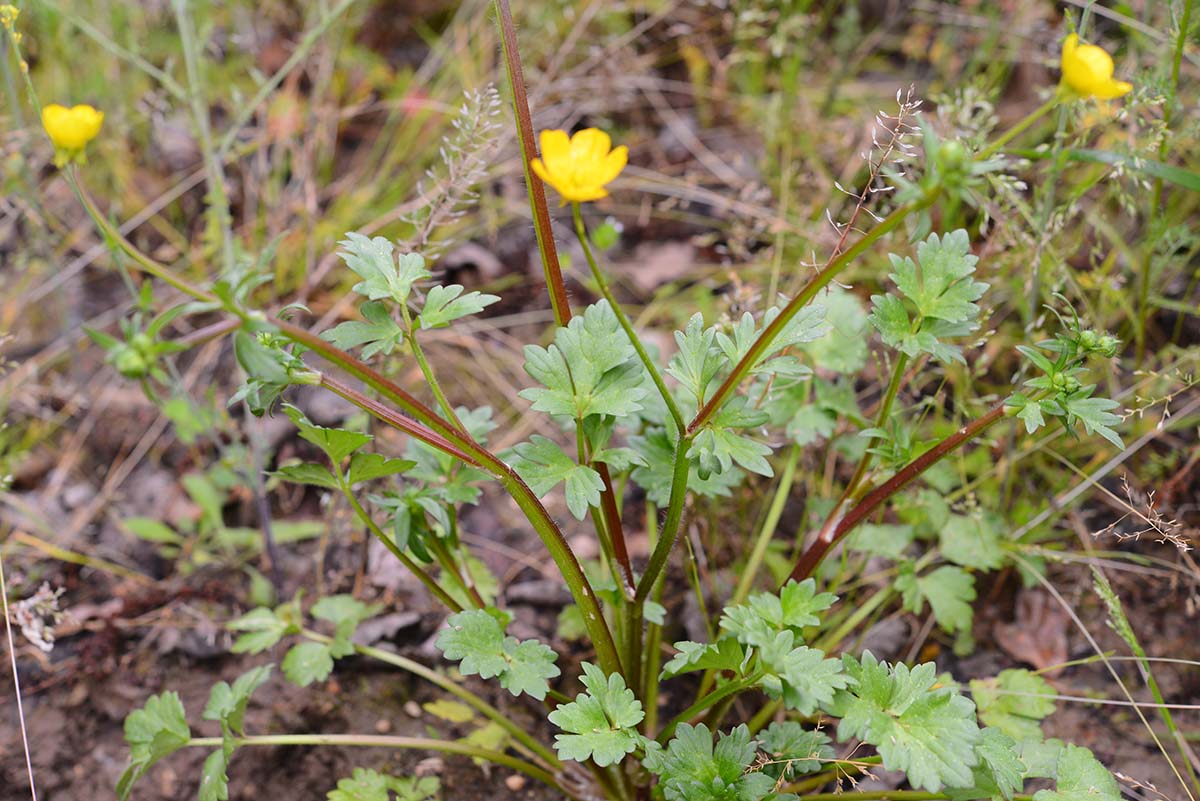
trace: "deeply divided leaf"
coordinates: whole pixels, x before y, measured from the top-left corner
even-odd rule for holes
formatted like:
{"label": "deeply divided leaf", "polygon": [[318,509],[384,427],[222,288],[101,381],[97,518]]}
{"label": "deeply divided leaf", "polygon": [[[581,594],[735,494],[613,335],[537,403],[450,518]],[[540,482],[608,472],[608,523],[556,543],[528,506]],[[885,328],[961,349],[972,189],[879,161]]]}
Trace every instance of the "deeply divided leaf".
{"label": "deeply divided leaf", "polygon": [[846,670],[857,682],[846,704],[838,730],[839,740],[856,737],[877,747],[886,768],[905,772],[912,786],[936,792],[945,787],[971,787],[973,782],[972,767],[979,762],[974,747],[980,736],[973,703],[950,688],[937,686],[936,667],[930,662],[911,669],[902,663],[893,667],[877,660],[867,651],[860,662],[846,657]]}
{"label": "deeply divided leaf", "polygon": [[560,758],[578,761],[592,760],[601,767],[617,763],[641,744],[642,739],[636,728],[645,715],[641,704],[619,674],[606,676],[601,668],[584,662],[581,680],[587,691],[577,696],[575,701],[561,706],[549,714],[550,721],[567,733],[556,735],[555,745]]}
{"label": "deeply divided leaf", "polygon": [[513,637],[505,636],[504,627],[494,615],[485,610],[469,610],[450,616],[447,621],[447,627],[440,632],[434,644],[446,658],[460,662],[459,670],[465,675],[478,675],[482,678],[500,677],[500,684],[514,695],[527,694],[539,700],[544,699],[549,690],[548,680],[560,675],[554,651],[536,640],[519,641]]}

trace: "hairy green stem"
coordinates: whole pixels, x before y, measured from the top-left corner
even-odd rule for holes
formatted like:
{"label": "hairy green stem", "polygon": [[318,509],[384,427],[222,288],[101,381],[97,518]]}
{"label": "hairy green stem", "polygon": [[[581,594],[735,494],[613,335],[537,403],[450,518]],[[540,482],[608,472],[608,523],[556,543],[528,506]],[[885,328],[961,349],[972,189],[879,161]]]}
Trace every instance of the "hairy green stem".
{"label": "hairy green stem", "polygon": [[654,383],[678,430],[683,431],[685,426],[680,410],[673,396],[666,385],[659,369],[638,337],[630,321],[617,301],[603,273],[599,268],[591,248],[586,228],[582,216],[580,203],[572,203],[573,218],[576,232],[592,275],[602,295],[608,303]]}
{"label": "hairy green stem", "polygon": [[400,304],[401,315],[406,328],[406,338],[410,349],[426,382],[434,396],[446,419],[457,429],[465,434],[466,430],[450,402],[445,394],[416,337],[411,315],[406,304]]}
{"label": "hairy green stem", "polygon": [[433,595],[453,612],[463,611],[461,605],[451,596],[409,556],[380,528],[366,511],[343,480],[340,468],[336,467],[342,491],[356,515],[376,539],[382,543]]}
{"label": "hairy green stem", "polygon": [[1050,99],[1025,117],[1016,123],[1003,134],[989,144],[986,148],[975,155],[975,160],[980,161],[989,157],[997,152],[1027,129],[1034,123],[1055,107],[1062,101],[1063,97],[1059,90]]}

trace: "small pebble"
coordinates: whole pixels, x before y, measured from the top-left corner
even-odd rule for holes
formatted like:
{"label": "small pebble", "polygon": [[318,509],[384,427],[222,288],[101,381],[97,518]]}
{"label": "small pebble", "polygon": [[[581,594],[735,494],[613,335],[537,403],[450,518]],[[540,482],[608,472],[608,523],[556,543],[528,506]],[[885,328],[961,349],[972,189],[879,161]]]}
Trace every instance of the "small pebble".
{"label": "small pebble", "polygon": [[418,718],[422,716],[422,708],[416,701],[410,700],[403,705],[403,711],[411,717]]}
{"label": "small pebble", "polygon": [[375,726],[375,730],[380,734],[385,734],[391,731],[392,725],[390,721],[386,719],[381,719],[376,721]]}
{"label": "small pebble", "polygon": [[508,776],[505,780],[505,786],[512,792],[518,792],[526,786],[527,782],[526,777],[516,774]]}

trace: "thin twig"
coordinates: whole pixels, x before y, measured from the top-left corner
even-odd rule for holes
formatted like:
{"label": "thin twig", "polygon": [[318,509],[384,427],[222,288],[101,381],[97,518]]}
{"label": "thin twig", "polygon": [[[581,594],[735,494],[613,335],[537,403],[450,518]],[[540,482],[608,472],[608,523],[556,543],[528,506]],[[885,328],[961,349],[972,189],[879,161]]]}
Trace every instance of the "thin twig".
{"label": "thin twig", "polygon": [[16,642],[13,635],[7,599],[7,591],[4,574],[2,554],[0,557],[0,603],[2,603],[5,622],[5,627],[10,648],[10,657],[17,711],[25,757],[32,801],[37,801],[37,795],[23,706],[19,676],[16,659]]}

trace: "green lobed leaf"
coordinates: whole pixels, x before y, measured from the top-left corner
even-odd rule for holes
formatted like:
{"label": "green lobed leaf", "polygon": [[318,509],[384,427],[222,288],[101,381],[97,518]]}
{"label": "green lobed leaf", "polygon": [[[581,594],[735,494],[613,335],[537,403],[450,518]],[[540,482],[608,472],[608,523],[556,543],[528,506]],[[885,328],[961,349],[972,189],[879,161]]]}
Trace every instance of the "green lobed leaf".
{"label": "green lobed leaf", "polygon": [[908,547],[913,541],[915,534],[914,527],[910,525],[894,524],[861,524],[846,539],[846,547],[852,550],[874,555],[882,556],[899,561]]}
{"label": "green lobed leaf", "polygon": [[429,776],[417,778],[413,777],[395,777],[383,774],[373,770],[356,768],[350,777],[343,778],[338,781],[337,788],[327,793],[327,801],[390,801],[394,792],[396,801],[428,801],[437,797],[441,783],[437,777]]}
{"label": "green lobed leaf", "polygon": [[685,330],[674,335],[678,350],[667,365],[666,372],[673,377],[701,404],[706,400],[711,383],[721,369],[729,363],[716,344],[716,328],[705,329],[702,315],[698,313],[690,318]]}
{"label": "green lobed leaf", "polygon": [[553,441],[541,435],[532,435],[530,442],[517,444],[513,449],[516,456],[511,465],[538,496],[542,497],[560,483],[565,482],[566,500],[571,513],[578,519],[584,519],[590,507],[599,505],[604,484],[599,474],[590,467],[576,463]]}
{"label": "green lobed leaf", "polygon": [[983,728],[975,747],[981,767],[1001,798],[1009,799],[1023,788],[1025,768],[1017,753],[1015,740],[998,729],[992,728]]}
{"label": "green lobed leaf", "polygon": [[297,407],[285,403],[283,407],[285,413],[297,427],[301,438],[317,446],[327,454],[331,461],[337,464],[352,453],[372,441],[373,437],[368,434],[336,428],[328,428],[312,424]]}
{"label": "green lobed leaf", "polygon": [[367,605],[347,594],[322,597],[312,608],[311,613],[313,617],[333,623],[335,627],[334,641],[329,645],[331,657],[338,658],[350,655],[354,650],[350,641],[359,624],[377,614],[383,607],[378,604]]}
{"label": "green lobed leaf", "polygon": [[581,419],[597,414],[624,417],[642,409],[641,400],[646,393],[643,383],[644,367],[636,360],[633,346],[605,300],[588,307],[583,314],[573,317],[567,326],[557,330],[554,344],[547,348],[531,345],[524,348],[526,372],[543,386],[523,390],[519,396],[532,402],[532,408],[549,414]]}
{"label": "green lobed leaf", "polygon": [[1002,732],[1019,741],[1040,739],[1042,735],[1040,722],[1055,711],[1054,690],[1042,677],[1024,669],[1008,669],[1000,672],[995,678],[972,680],[969,685],[978,710],[979,721]]}
{"label": "green lobed leaf", "polygon": [[168,691],[148,698],[144,706],[131,712],[126,718],[124,724],[125,739],[130,748],[130,762],[117,783],[116,792],[122,801],[128,797],[133,785],[157,761],[186,746],[190,740],[191,734],[182,702],[175,692]]}
{"label": "green lobed leaf", "polygon": [[198,801],[228,801],[229,795],[227,769],[230,755],[222,748],[211,753],[203,765],[200,785],[198,791]]}
{"label": "green lobed leaf", "polygon": [[941,552],[946,559],[959,565],[980,570],[993,570],[1003,566],[1007,556],[1000,543],[1000,518],[994,514],[975,510],[968,514],[952,514],[939,533]]}
{"label": "green lobed leaf", "polygon": [[793,780],[801,775],[821,770],[827,762],[836,757],[829,738],[823,731],[805,729],[801,724],[793,721],[776,721],[758,735],[760,748],[769,755],[771,761],[763,767],[764,772],[776,779]]}
{"label": "green lobed leaf", "polygon": [[674,737],[664,750],[649,750],[644,764],[650,771],[660,776],[659,786],[666,801],[760,801],[774,790],[776,780],[763,772],[751,770],[756,761],[757,749],[744,723],[728,733],[720,733],[714,748],[712,732],[704,725],[692,726],[685,723],[677,727]]}
{"label": "green lobed leaf", "polygon": [[202,714],[203,720],[220,721],[230,732],[240,735],[243,733],[243,722],[248,703],[254,691],[269,679],[274,665],[268,664],[253,668],[239,676],[232,685],[222,681],[217,683],[210,692],[210,696]]}
{"label": "green lobed leaf", "polygon": [[1058,757],[1056,771],[1056,785],[1054,790],[1041,790],[1034,794],[1034,801],[1121,801],[1120,789],[1112,775],[1094,756],[1089,749],[1069,744],[1064,747]]}
{"label": "green lobed leaf", "polygon": [[578,761],[593,760],[600,768],[617,763],[641,744],[642,738],[635,728],[644,718],[643,707],[618,673],[606,677],[602,669],[589,663],[582,663],[584,673],[580,680],[588,691],[577,696],[575,701],[560,706],[549,714],[549,720],[565,732],[556,736],[555,746],[560,758]]}
{"label": "green lobed leaf", "polygon": [[1125,448],[1122,439],[1112,427],[1122,422],[1122,418],[1110,411],[1119,407],[1118,403],[1110,399],[1089,397],[1073,397],[1066,400],[1065,405],[1068,415],[1068,422],[1073,423],[1075,419],[1083,423],[1084,427],[1089,433],[1098,434],[1119,449]]}
{"label": "green lobed leaf", "polygon": [[430,288],[419,316],[419,324],[422,329],[445,327],[455,320],[481,311],[488,306],[499,301],[499,296],[473,291],[463,295],[463,286],[455,284],[445,286],[438,285]]}
{"label": "green lobed leaf", "polygon": [[816,366],[825,370],[845,375],[854,375],[866,364],[868,352],[866,331],[868,314],[857,296],[835,285],[823,295],[822,302],[826,308],[825,318],[829,325],[828,333],[812,341],[802,343],[798,346],[812,361]]}
{"label": "green lobed leaf", "polygon": [[271,475],[276,476],[288,482],[307,485],[319,486],[331,489],[338,489],[339,485],[335,476],[325,466],[314,463],[303,463],[292,465],[286,465],[271,473]]}
{"label": "green lobed leaf", "polygon": [[824,651],[795,644],[795,636],[791,630],[778,633],[773,641],[763,646],[759,653],[761,666],[766,672],[758,684],[771,699],[782,699],[786,707],[807,716],[832,705],[836,691],[847,688],[855,680],[843,671],[844,664],[841,660],[825,657]]}
{"label": "green lobed leaf", "polygon": [[976,319],[980,309],[975,303],[988,288],[987,284],[971,280],[978,258],[971,254],[969,237],[965,229],[958,229],[939,238],[935,232],[917,246],[917,263],[910,258],[891,257],[894,273],[890,276],[900,291],[914,303],[921,316],[957,323]]}
{"label": "green lobed leaf", "polygon": [[706,644],[684,641],[673,643],[678,653],[664,665],[660,678],[667,678],[693,671],[702,670],[731,671],[740,675],[745,672],[747,654],[738,640],[732,637],[724,637],[714,644]]}
{"label": "green lobed leaf", "polygon": [[352,486],[364,482],[393,475],[404,473],[413,468],[416,464],[415,460],[391,458],[375,453],[357,452],[352,455],[346,475],[347,483]]}
{"label": "green lobed leaf", "polygon": [[974,781],[971,768],[979,762],[974,747],[980,736],[973,703],[950,688],[937,686],[936,668],[931,662],[911,668],[902,663],[892,667],[865,652],[860,663],[849,656],[845,658],[846,672],[857,681],[844,708],[838,731],[838,740],[856,737],[877,747],[886,769],[904,771],[911,785],[938,793],[944,787],[970,787]]}
{"label": "green lobed leaf", "polygon": [[360,305],[360,312],[364,319],[343,322],[332,329],[322,332],[321,337],[344,351],[362,346],[362,359],[369,359],[378,354],[387,355],[404,342],[404,330],[392,317],[385,303],[374,301]]}
{"label": "green lobed leaf", "polygon": [[547,646],[535,640],[518,641],[515,637],[505,636],[505,626],[490,612],[483,610],[468,610],[450,616],[447,621],[448,626],[439,633],[435,645],[446,658],[460,662],[459,671],[465,675],[478,675],[485,679],[499,676],[501,685],[514,695],[527,694],[542,701],[549,691],[548,680],[560,676],[560,669],[555,665],[556,653]]}
{"label": "green lobed leaf", "polygon": [[1057,774],[1059,758],[1065,748],[1065,743],[1061,740],[1053,738],[1044,740],[1039,736],[1035,738],[1022,741],[1018,745],[1020,757],[1026,768],[1026,778],[1037,778],[1054,779]]}
{"label": "green lobed leaf", "polygon": [[[666,507],[669,501],[674,468],[675,446],[673,436],[661,429],[652,429],[644,435],[630,437],[630,444],[647,460],[645,466],[635,468],[631,477],[646,493],[649,500],[660,507]],[[702,478],[696,464],[692,461],[689,465],[688,490],[704,497],[728,497],[731,493],[731,488],[741,483],[745,475],[739,469],[733,469],[718,473],[713,473]]]}
{"label": "green lobed leaf", "polygon": [[918,615],[927,600],[940,627],[949,633],[970,631],[973,618],[973,608],[971,604],[975,599],[974,577],[961,568],[952,566],[942,566],[927,574],[919,577],[909,570],[902,571],[895,584],[896,588],[901,592],[905,608]]}
{"label": "green lobed leaf", "polygon": [[398,260],[394,257],[394,244],[382,237],[369,238],[360,234],[351,232],[339,243],[343,248],[338,254],[350,269],[364,279],[352,287],[353,291],[363,295],[372,300],[390,299],[398,303],[406,303],[413,284],[432,276],[425,268],[424,258],[417,254],[402,254]]}
{"label": "green lobed leaf", "polygon": [[797,644],[802,642],[803,628],[817,625],[821,621],[817,614],[830,608],[837,599],[835,595],[828,593],[817,593],[815,580],[810,578],[800,582],[789,580],[780,590],[778,594],[763,592],[752,594],[745,605],[726,607],[721,622],[722,628],[732,634],[744,644],[761,647],[774,643],[779,632],[790,631],[795,635]]}
{"label": "green lobed leaf", "polygon": [[273,646],[292,630],[292,626],[270,609],[259,607],[229,622],[227,626],[231,631],[244,632],[237,639],[231,649],[232,653],[246,653],[257,654]]}
{"label": "green lobed leaf", "polygon": [[280,666],[289,681],[304,688],[315,681],[324,681],[331,674],[334,664],[334,659],[329,645],[315,642],[305,642],[293,646],[288,652]]}

